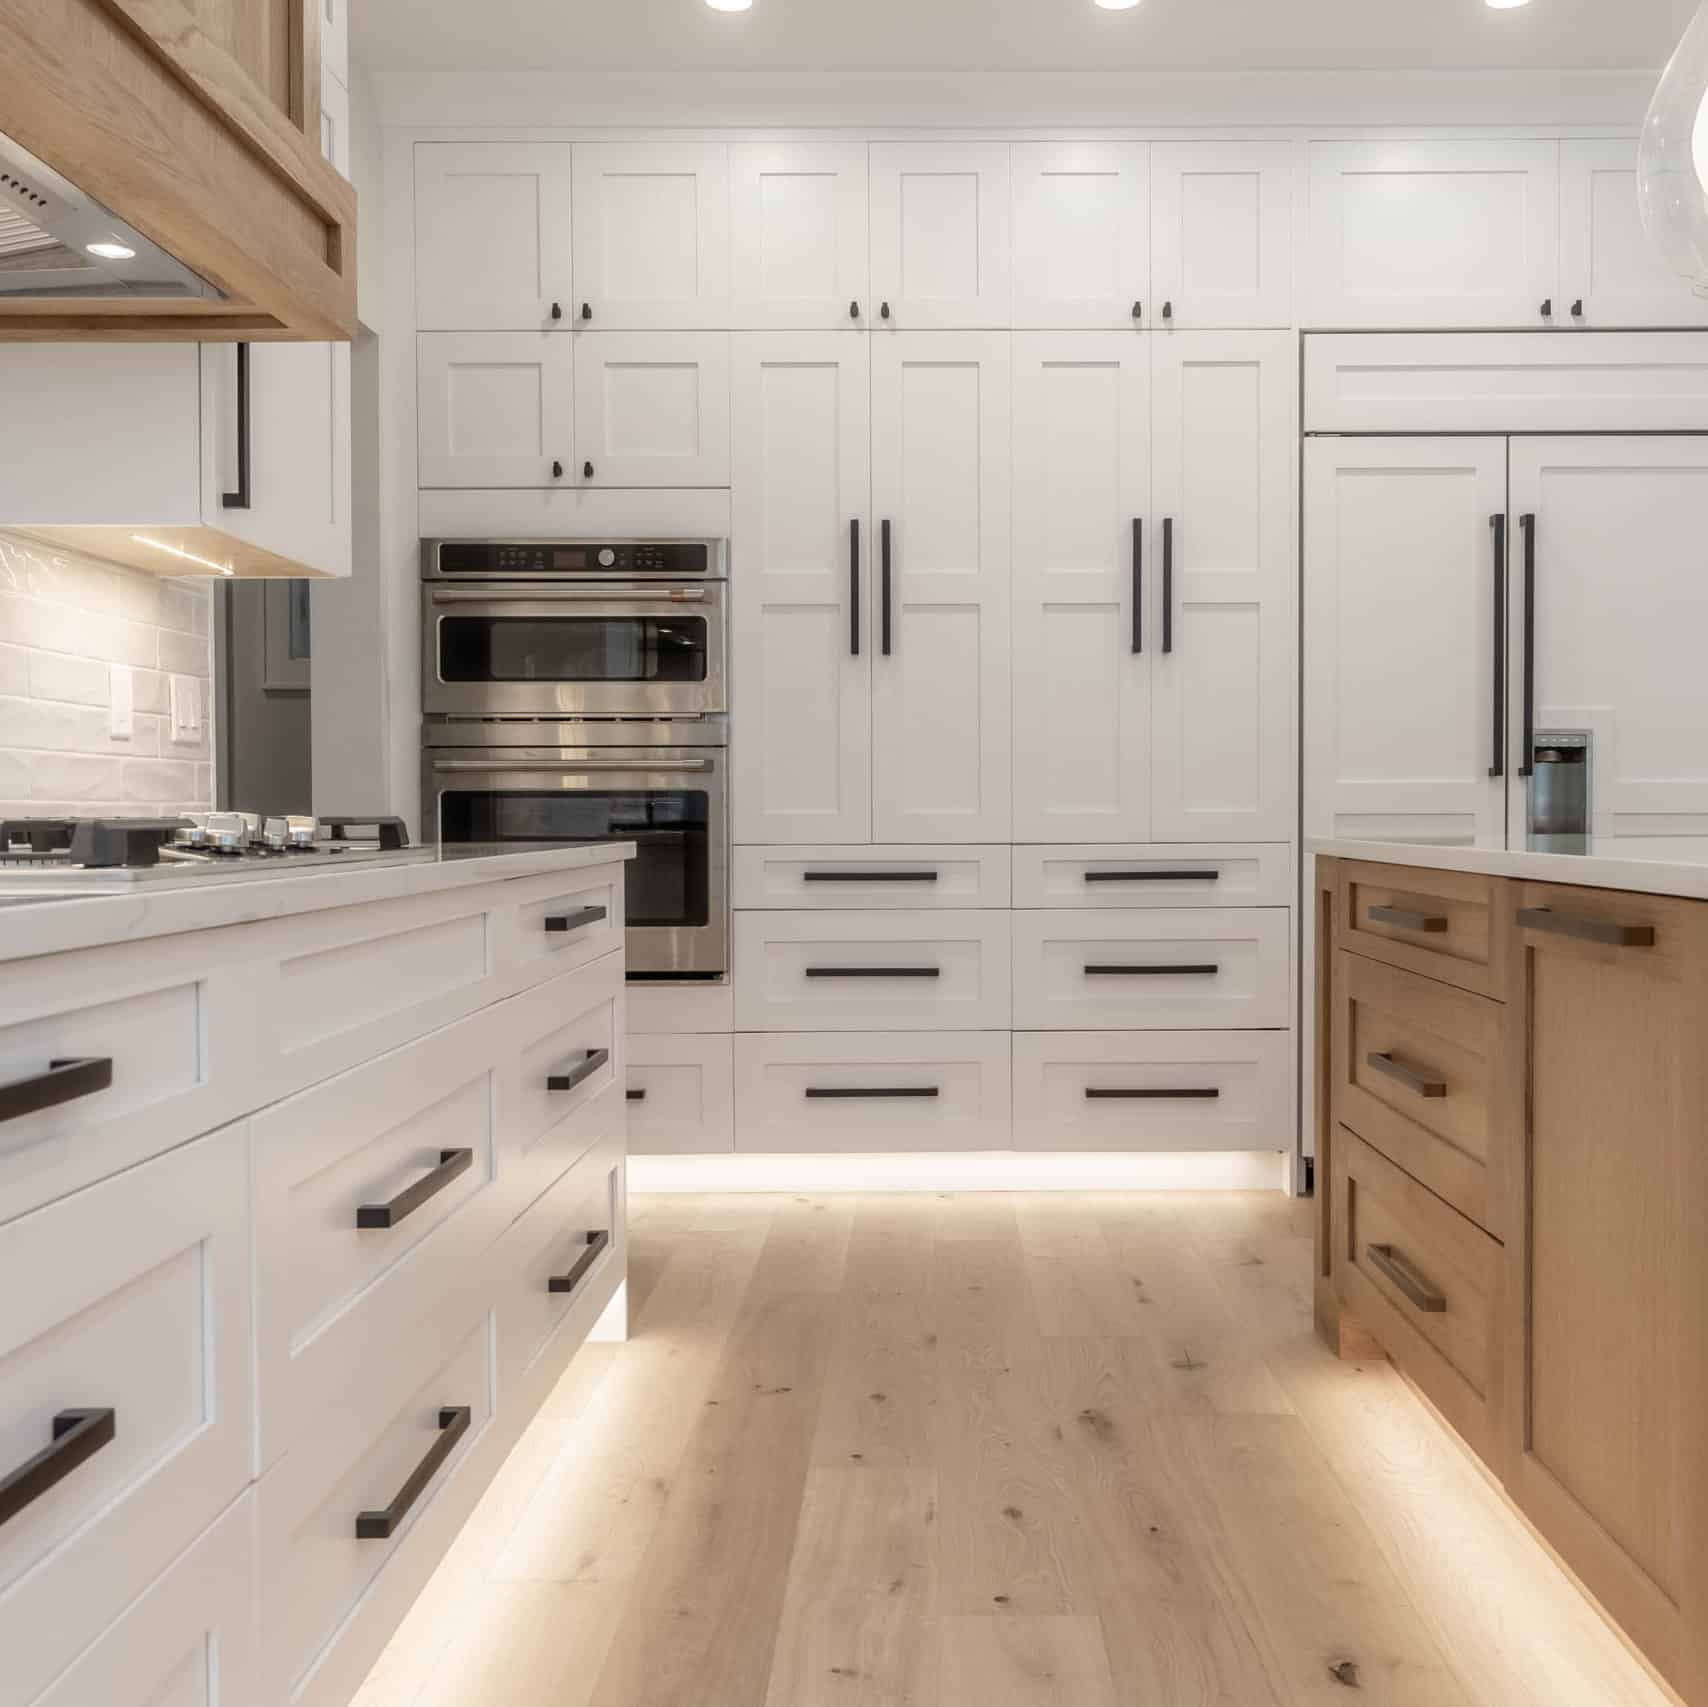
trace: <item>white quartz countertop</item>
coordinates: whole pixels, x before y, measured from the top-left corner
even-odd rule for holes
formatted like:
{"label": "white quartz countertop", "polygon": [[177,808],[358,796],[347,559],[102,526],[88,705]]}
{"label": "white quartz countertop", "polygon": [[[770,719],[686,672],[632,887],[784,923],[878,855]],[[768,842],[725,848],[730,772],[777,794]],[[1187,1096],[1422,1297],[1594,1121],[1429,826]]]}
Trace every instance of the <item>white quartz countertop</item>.
{"label": "white quartz countertop", "polygon": [[632,859],[637,844],[626,842],[562,844],[523,850],[498,846],[412,849],[410,860],[288,872],[272,880],[180,882],[168,886],[72,893],[39,893],[20,880],[7,884],[0,873],[0,962],[363,904],[557,872],[570,872]]}
{"label": "white quartz countertop", "polygon": [[1314,855],[1504,877],[1708,900],[1708,838],[1591,838],[1583,853],[1469,848],[1418,843],[1315,840],[1308,845]]}

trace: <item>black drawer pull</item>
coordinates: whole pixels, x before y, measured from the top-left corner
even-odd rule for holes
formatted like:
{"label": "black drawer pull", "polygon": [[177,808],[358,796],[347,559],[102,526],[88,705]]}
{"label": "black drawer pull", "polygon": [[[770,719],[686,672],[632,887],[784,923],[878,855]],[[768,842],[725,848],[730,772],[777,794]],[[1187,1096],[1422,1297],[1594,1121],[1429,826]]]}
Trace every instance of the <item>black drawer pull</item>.
{"label": "black drawer pull", "polygon": [[583,1059],[573,1067],[565,1071],[548,1075],[547,1088],[549,1092],[567,1092],[573,1090],[592,1076],[610,1061],[610,1050],[606,1048],[596,1048],[587,1051]]}
{"label": "black drawer pull", "polygon": [[592,905],[564,915],[549,915],[544,918],[544,929],[549,933],[569,933],[603,921],[608,917],[608,909],[602,905]]}
{"label": "black drawer pull", "polygon": [[1656,939],[1654,927],[1645,925],[1628,925],[1558,913],[1549,908],[1525,908],[1517,913],[1517,923],[1522,928],[1615,947],[1654,947]]}
{"label": "black drawer pull", "polygon": [[474,1156],[473,1148],[440,1150],[439,1164],[413,1185],[386,1203],[362,1205],[357,1210],[357,1228],[362,1229],[389,1229],[395,1227],[471,1167]]}
{"label": "black drawer pull", "polygon": [[1367,916],[1370,921],[1419,932],[1435,934],[1444,933],[1449,929],[1449,919],[1443,915],[1426,913],[1414,909],[1385,905],[1375,905],[1367,908]]}
{"label": "black drawer pull", "polygon": [[1083,880],[1088,883],[1162,881],[1219,881],[1220,873],[1216,870],[1147,868],[1135,870],[1084,871]]}
{"label": "black drawer pull", "polygon": [[810,1100],[863,1100],[936,1099],[940,1093],[938,1087],[880,1087],[858,1088],[828,1087],[807,1087],[803,1095]]}
{"label": "black drawer pull", "polygon": [[1391,1245],[1373,1244],[1367,1247],[1367,1256],[1372,1265],[1390,1280],[1418,1310],[1424,1313],[1444,1313],[1448,1307],[1445,1297],[1414,1268]]}
{"label": "black drawer pull", "polygon": [[1219,1088],[1213,1087],[1175,1088],[1159,1087],[1110,1088],[1087,1086],[1084,1091],[1085,1100],[1135,1100],[1218,1099],[1220,1094]]}
{"label": "black drawer pull", "polygon": [[52,1443],[0,1480],[0,1527],[16,1516],[113,1440],[116,1434],[116,1413],[112,1408],[72,1409],[57,1413],[52,1420]]}
{"label": "black drawer pull", "polygon": [[626,1090],[626,1100],[632,1102],[645,1101],[647,1093],[645,1088],[631,1088]]}
{"label": "black drawer pull", "polygon": [[610,1245],[611,1233],[606,1229],[586,1233],[584,1247],[566,1274],[548,1277],[547,1290],[553,1294],[568,1294],[574,1292],[588,1271]]}
{"label": "black drawer pull", "polygon": [[872,871],[810,870],[803,873],[803,881],[810,883],[853,883],[876,882],[911,883],[936,883],[940,875],[935,871],[908,871],[878,870]]}
{"label": "black drawer pull", "polygon": [[1420,1071],[1407,1067],[1388,1052],[1373,1052],[1366,1055],[1367,1066],[1392,1079],[1422,1098],[1431,1099],[1446,1098],[1448,1088],[1444,1080],[1430,1075],[1428,1070]]}
{"label": "black drawer pull", "polygon": [[1221,967],[1215,963],[1194,964],[1086,964],[1083,969],[1085,976],[1147,976],[1180,975],[1209,976],[1219,974]]}
{"label": "black drawer pull", "polygon": [[27,1078],[0,1085],[0,1122],[12,1120],[88,1096],[111,1086],[113,1079],[113,1062],[111,1058],[62,1058],[50,1060],[48,1071]]}
{"label": "black drawer pull", "polygon": [[942,975],[939,967],[812,967],[805,968],[805,976],[810,979],[857,978],[902,978],[935,979]]}
{"label": "black drawer pull", "polygon": [[415,1502],[443,1465],[472,1423],[472,1409],[466,1406],[441,1408],[438,1414],[439,1436],[386,1509],[359,1512],[354,1532],[359,1540],[386,1540],[393,1535]]}

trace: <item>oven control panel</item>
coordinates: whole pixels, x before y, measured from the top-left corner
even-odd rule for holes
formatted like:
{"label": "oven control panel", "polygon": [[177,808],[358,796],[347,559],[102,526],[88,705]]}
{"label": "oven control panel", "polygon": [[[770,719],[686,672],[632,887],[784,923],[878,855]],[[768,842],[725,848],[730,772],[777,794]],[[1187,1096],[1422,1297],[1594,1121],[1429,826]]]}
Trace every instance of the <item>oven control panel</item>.
{"label": "oven control panel", "polygon": [[552,578],[562,576],[656,576],[704,578],[718,574],[719,552],[715,543],[704,541],[632,541],[570,540],[505,541],[430,540],[423,542],[423,571],[425,578],[468,577]]}

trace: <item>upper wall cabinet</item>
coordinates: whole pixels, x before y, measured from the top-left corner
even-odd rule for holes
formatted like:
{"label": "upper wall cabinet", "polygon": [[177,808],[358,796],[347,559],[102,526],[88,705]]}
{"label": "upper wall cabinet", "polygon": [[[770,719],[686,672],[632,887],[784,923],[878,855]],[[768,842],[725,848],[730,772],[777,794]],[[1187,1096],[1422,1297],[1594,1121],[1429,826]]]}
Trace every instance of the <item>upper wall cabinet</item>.
{"label": "upper wall cabinet", "polygon": [[421,487],[542,487],[574,484],[576,466],[574,340],[537,331],[506,333],[422,333],[418,339],[418,474]]}
{"label": "upper wall cabinet", "polygon": [[1150,151],[1152,294],[1156,301],[1145,314],[1151,324],[1182,328],[1288,327],[1293,321],[1293,245],[1292,216],[1295,150],[1286,142],[1193,142],[1153,145]]}
{"label": "upper wall cabinet", "polygon": [[1570,323],[1559,270],[1559,146],[1549,141],[1452,141],[1318,143],[1311,150],[1309,281],[1304,322],[1319,327],[1549,326]]}
{"label": "upper wall cabinet", "polygon": [[687,332],[603,332],[575,339],[576,473],[585,484],[618,487],[728,487],[730,478],[729,338],[727,334]]}
{"label": "upper wall cabinet", "polygon": [[574,306],[571,261],[571,149],[564,143],[453,142],[418,144],[415,151],[417,324],[421,330],[532,329],[569,325]]}
{"label": "upper wall cabinet", "polygon": [[1011,324],[1010,239],[1010,149],[1002,143],[921,142],[873,145],[869,151],[871,228],[871,292],[878,302],[876,326],[915,328],[998,328]]}
{"label": "upper wall cabinet", "polygon": [[788,143],[735,146],[730,153],[733,244],[732,269],[735,326],[757,329],[860,329],[875,319],[868,297],[867,149],[863,144]]}
{"label": "upper wall cabinet", "polygon": [[1024,328],[1137,328],[1145,323],[1150,280],[1148,150],[1144,143],[1024,143],[1013,147],[1013,325]]}
{"label": "upper wall cabinet", "polygon": [[599,329],[726,328],[731,324],[729,152],[724,145],[690,142],[578,144],[574,149],[573,211],[575,299],[574,326]]}

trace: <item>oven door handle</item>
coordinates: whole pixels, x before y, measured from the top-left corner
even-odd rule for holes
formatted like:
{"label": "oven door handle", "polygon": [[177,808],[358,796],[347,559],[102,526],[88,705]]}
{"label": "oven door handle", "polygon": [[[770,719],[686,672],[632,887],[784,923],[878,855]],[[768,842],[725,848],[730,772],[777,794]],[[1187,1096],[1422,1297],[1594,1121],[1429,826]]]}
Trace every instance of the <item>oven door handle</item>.
{"label": "oven door handle", "polygon": [[656,761],[612,758],[566,761],[560,759],[507,762],[480,760],[434,760],[432,766],[433,772],[592,772],[619,771],[639,774],[658,773],[706,772],[713,768],[713,761],[705,759]]}
{"label": "oven door handle", "polygon": [[674,604],[705,601],[708,593],[704,587],[645,589],[602,587],[574,588],[553,585],[525,591],[454,591],[434,590],[431,596],[434,605],[463,604],[530,603],[547,605],[568,601],[596,601],[619,605],[636,604]]}

